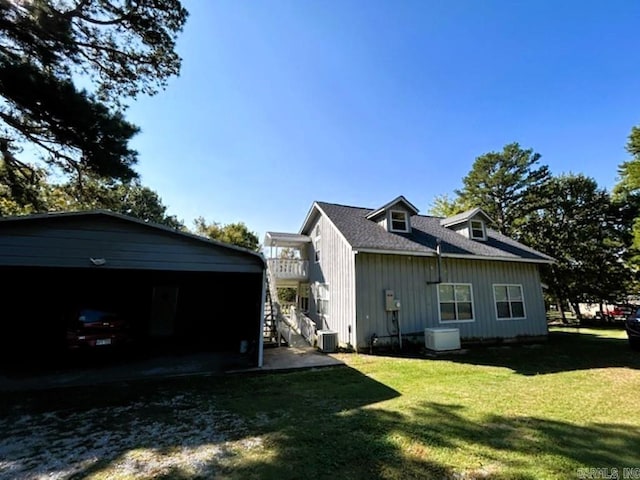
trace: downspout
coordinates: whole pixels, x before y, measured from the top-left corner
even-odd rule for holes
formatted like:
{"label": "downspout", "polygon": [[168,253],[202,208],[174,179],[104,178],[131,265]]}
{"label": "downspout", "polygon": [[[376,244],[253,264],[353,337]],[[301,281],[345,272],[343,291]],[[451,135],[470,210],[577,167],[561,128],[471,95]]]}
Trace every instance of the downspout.
{"label": "downspout", "polygon": [[442,274],[441,276],[442,269],[441,265],[442,261],[441,248],[441,240],[440,238],[436,238],[436,246],[437,268],[437,272],[438,276],[436,281],[428,281],[425,283],[430,284],[438,284],[442,283]]}
{"label": "downspout", "polygon": [[358,351],[358,338],[357,334],[358,324],[357,316],[358,318],[357,303],[357,260],[358,250],[352,250],[353,279],[353,283],[351,286],[351,292],[353,313],[354,315],[352,328],[349,336],[350,342],[353,335],[353,341],[352,345],[357,355]]}

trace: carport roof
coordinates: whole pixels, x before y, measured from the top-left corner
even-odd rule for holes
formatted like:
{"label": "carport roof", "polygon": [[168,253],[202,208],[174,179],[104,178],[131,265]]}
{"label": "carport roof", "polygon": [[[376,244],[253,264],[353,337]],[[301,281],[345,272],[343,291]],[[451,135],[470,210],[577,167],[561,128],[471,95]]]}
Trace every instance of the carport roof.
{"label": "carport roof", "polygon": [[194,234],[178,230],[159,224],[142,220],[126,215],[106,210],[99,209],[97,210],[58,212],[4,217],[0,217],[0,235],[2,235],[2,227],[6,225],[35,224],[52,220],[71,219],[114,219],[142,226],[153,231],[160,232],[169,236],[173,236],[186,239],[200,243],[204,246],[208,245],[233,251],[243,256],[252,257],[258,260],[266,269],[266,262],[264,257],[261,253],[227,243],[214,240]]}

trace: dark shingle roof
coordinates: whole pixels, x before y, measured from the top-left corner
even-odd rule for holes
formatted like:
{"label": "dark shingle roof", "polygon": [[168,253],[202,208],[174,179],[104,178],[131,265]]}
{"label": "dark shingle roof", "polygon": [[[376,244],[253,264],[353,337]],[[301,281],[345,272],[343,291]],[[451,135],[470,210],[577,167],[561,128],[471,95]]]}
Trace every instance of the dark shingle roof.
{"label": "dark shingle roof", "polygon": [[264,263],[265,259],[260,253],[238,246],[176,229],[160,224],[143,220],[123,214],[103,209],[94,209],[96,210],[50,212],[25,215],[10,216],[0,217],[0,228],[5,224],[9,225],[14,223],[57,221],[65,218],[78,219],[98,217],[114,218],[123,221],[144,226],[150,229],[163,232],[171,235],[186,238],[200,242],[242,252],[258,258]]}
{"label": "dark shingle roof", "polygon": [[448,227],[460,224],[469,220],[473,217],[479,214],[484,217],[486,221],[492,223],[493,221],[483,210],[477,207],[446,218],[440,218],[440,224],[443,226]]}
{"label": "dark shingle roof", "polygon": [[437,239],[441,239],[441,254],[446,255],[465,255],[481,257],[489,257],[507,260],[519,260],[545,262],[552,262],[552,258],[488,228],[486,241],[474,241],[441,225],[442,218],[418,215],[411,216],[412,231],[408,233],[389,232],[376,223],[366,218],[373,210],[369,209],[322,202],[316,202],[319,207],[323,211],[342,234],[354,250],[368,250],[395,251],[399,253],[436,254]]}

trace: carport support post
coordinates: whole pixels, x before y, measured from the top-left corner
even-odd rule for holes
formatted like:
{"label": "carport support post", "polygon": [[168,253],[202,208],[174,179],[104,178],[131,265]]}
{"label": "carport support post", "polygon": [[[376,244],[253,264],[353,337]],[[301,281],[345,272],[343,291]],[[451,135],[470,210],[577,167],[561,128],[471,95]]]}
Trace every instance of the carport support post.
{"label": "carport support post", "polygon": [[266,277],[267,271],[266,260],[265,265],[263,270],[262,283],[261,301],[260,310],[260,328],[259,332],[258,355],[258,366],[259,368],[263,366],[263,358],[264,336],[265,307],[266,299]]}

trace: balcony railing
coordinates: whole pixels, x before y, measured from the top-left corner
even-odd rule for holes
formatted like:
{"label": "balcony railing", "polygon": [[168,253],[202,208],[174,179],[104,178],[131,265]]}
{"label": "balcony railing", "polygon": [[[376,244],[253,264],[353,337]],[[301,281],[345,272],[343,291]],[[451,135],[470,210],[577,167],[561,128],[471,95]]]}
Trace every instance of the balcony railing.
{"label": "balcony railing", "polygon": [[292,259],[268,259],[268,265],[271,272],[276,279],[306,280],[308,277],[309,271],[309,264],[308,260]]}

